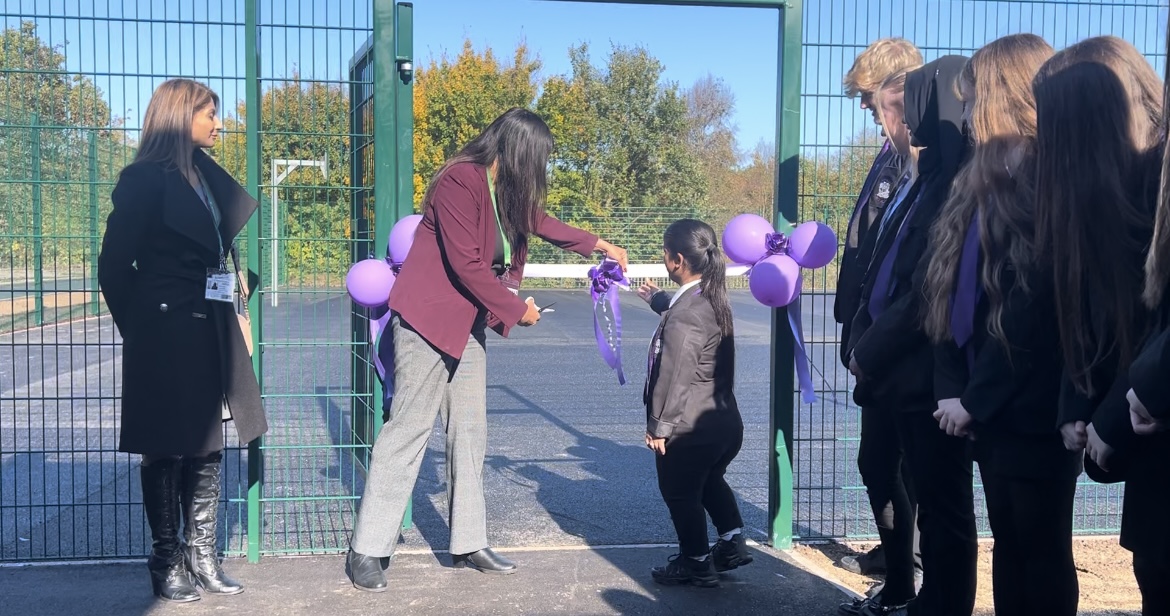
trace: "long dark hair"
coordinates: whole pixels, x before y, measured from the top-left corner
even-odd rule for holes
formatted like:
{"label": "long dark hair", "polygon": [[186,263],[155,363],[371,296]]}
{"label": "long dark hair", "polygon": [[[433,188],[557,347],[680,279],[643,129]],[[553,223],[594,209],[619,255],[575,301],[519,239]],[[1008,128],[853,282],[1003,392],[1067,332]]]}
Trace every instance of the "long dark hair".
{"label": "long dark hair", "polygon": [[1097,392],[1092,373],[1100,366],[1125,370],[1134,357],[1149,321],[1141,302],[1145,254],[1152,235],[1154,202],[1149,185],[1162,135],[1163,86],[1150,65],[1132,45],[1117,37],[1089,38],[1054,55],[1039,71],[1034,83],[1038,119],[1036,181],[1036,253],[1053,274],[1057,317],[1066,366],[1076,389],[1090,396]]}
{"label": "long dark hair", "polygon": [[554,145],[554,139],[548,125],[536,114],[523,108],[512,108],[498,117],[478,136],[461,149],[438,170],[427,189],[423,202],[428,203],[433,189],[452,165],[469,162],[486,167],[498,161],[495,183],[495,191],[505,232],[516,248],[526,245],[528,236],[534,232],[539,214],[544,208],[547,195],[547,167]]}
{"label": "long dark hair", "polygon": [[713,308],[718,326],[725,337],[732,336],[734,331],[733,319],[726,286],[726,262],[718,245],[717,237],[711,226],[704,222],[693,219],[681,219],[671,224],[664,233],[664,248],[673,254],[682,256],[691,272],[701,275],[700,289],[702,294]]}

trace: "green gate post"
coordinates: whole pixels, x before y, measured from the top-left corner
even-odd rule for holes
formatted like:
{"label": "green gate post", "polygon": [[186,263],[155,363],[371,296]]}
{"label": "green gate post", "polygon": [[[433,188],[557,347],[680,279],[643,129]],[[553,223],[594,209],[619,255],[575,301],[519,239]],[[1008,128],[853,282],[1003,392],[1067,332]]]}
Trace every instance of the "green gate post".
{"label": "green gate post", "polygon": [[[769,533],[773,547],[786,549],[792,546],[792,522],[794,489],[792,468],[794,419],[795,414],[794,339],[788,324],[787,310],[775,309],[772,318],[771,415],[770,436],[776,456],[769,467]],[[776,158],[778,171],[774,191],[775,205],[774,220],[796,221],[798,216],[802,19],[802,0],[788,0],[780,11],[777,70]]]}
{"label": "green gate post", "polygon": [[31,143],[32,165],[32,199],[33,233],[33,265],[34,287],[33,291],[34,309],[33,322],[35,326],[42,326],[44,322],[43,238],[43,215],[41,153],[41,127],[39,114],[33,112],[32,116]]}
{"label": "green gate post", "polygon": [[[396,174],[397,191],[394,203],[394,223],[414,213],[413,155],[413,3],[401,2],[396,5],[396,56],[395,69],[398,78],[393,83],[396,94],[395,132],[397,169]],[[408,530],[412,525],[412,498],[408,504],[402,527]]]}
{"label": "green gate post", "polygon": [[[374,139],[374,226],[373,251],[375,255],[386,255],[388,235],[397,218],[398,189],[397,111],[398,107],[396,30],[397,8],[394,0],[373,0],[373,30],[372,41],[374,124],[372,128]],[[384,394],[381,382],[373,378],[371,414],[370,421],[373,425],[371,447],[376,441],[382,425],[380,421]],[[404,528],[411,525],[411,500],[403,522]]]}
{"label": "green gate post", "polygon": [[[258,11],[257,0],[245,0],[245,70],[246,178],[248,192],[260,202],[261,156],[260,142],[261,96],[259,77],[260,59],[258,43]],[[258,294],[262,273],[263,261],[259,239],[260,208],[249,220],[246,227],[248,282],[250,293],[248,304],[254,343],[252,363],[262,393],[263,391],[262,357],[263,347],[263,306]],[[262,438],[258,438],[248,444],[247,537],[247,559],[254,563],[259,562],[263,529],[261,514],[263,491],[263,461]]]}
{"label": "green gate post", "polygon": [[100,289],[98,279],[97,257],[100,251],[99,240],[99,218],[100,214],[97,185],[98,181],[97,138],[96,131],[90,131],[87,136],[88,144],[89,206],[89,234],[90,238],[89,257],[89,285],[92,290],[90,302],[90,313],[93,317],[100,313]]}

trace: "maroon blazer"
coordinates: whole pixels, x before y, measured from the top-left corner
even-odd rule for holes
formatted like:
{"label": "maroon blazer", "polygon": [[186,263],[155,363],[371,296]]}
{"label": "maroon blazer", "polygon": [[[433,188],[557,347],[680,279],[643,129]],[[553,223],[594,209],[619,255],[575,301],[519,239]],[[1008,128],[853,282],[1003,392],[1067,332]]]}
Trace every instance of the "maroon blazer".
{"label": "maroon blazer", "polygon": [[[505,338],[527,311],[525,302],[504,285],[491,269],[498,233],[485,168],[471,163],[459,163],[449,168],[433,190],[415,234],[413,243],[390,294],[389,307],[439,351],[458,360],[465,348],[478,312],[482,309],[489,313],[488,324]],[[534,234],[559,247],[589,257],[598,243],[598,236],[565,224],[542,211]],[[511,269],[507,274],[508,282],[518,288],[522,280],[527,253],[527,246],[515,246]]]}

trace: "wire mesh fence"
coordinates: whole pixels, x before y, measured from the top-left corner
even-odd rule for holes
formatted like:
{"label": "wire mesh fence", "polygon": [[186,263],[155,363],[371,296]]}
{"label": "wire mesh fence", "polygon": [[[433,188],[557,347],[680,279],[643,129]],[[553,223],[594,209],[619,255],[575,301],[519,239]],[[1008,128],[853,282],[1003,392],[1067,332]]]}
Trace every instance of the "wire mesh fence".
{"label": "wire mesh fence", "polygon": [[[148,543],[134,456],[117,453],[120,339],[105,311],[96,279],[96,258],[117,172],[132,159],[149,93],[166,77],[185,76],[206,82],[221,95],[226,131],[212,154],[262,201],[259,215],[239,242],[247,268],[260,274],[258,373],[272,429],[258,449],[263,466],[228,431],[222,544],[230,555],[331,552],[345,548],[362,485],[362,460],[382,411],[371,399],[375,386],[360,334],[368,317],[344,298],[344,274],[350,263],[374,252],[374,138],[374,75],[365,53],[374,33],[374,4],[393,5],[385,0],[346,0],[325,11],[309,0],[178,0],[171,2],[48,3],[11,0],[4,3],[0,63],[0,561],[135,557],[145,554]],[[868,116],[841,95],[840,78],[867,43],[882,36],[905,36],[919,45],[928,60],[945,53],[966,53],[1003,34],[1030,30],[1059,48],[1090,35],[1108,33],[1133,41],[1161,72],[1166,8],[1154,2],[861,0],[804,2],[801,140],[800,218],[843,228],[879,140]],[[796,407],[793,532],[800,538],[872,537],[872,518],[855,465],[859,422],[835,336],[828,334],[807,341],[821,400]],[[553,210],[631,248],[632,259],[647,263],[659,258],[661,228],[681,216],[708,216],[707,210],[688,206],[639,206],[614,217]],[[1076,526],[1081,533],[1114,533],[1120,524],[1121,488],[1084,481],[1079,490]],[[835,332],[830,301],[837,271],[831,266],[806,277],[806,301],[816,331]],[[540,263],[574,262],[546,246],[535,245],[533,258]],[[249,486],[249,462],[260,480]]]}

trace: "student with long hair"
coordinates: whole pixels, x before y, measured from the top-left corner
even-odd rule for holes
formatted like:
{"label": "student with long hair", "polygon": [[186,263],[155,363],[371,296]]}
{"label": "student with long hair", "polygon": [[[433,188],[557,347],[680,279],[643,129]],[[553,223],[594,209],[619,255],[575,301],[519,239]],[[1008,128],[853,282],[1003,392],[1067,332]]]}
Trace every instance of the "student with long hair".
{"label": "student with long hair", "polygon": [[[672,282],[679,285],[651,341],[644,397],[647,415],[646,445],[654,451],[660,491],[669,510],[679,541],[679,554],[671,558],[665,566],[652,569],[652,578],[662,584],[689,584],[707,587],[718,585],[718,573],[752,562],[744,540],[743,523],[735,496],[723,475],[740,450],[743,438],[743,426],[734,392],[735,355],[733,318],[726,288],[726,264],[713,229],[701,220],[685,219],[672,223],[664,233],[663,259]],[[714,546],[708,546],[707,513],[720,536]]]}
{"label": "student with long hair", "polygon": [[[1170,538],[1164,522],[1164,512],[1170,509],[1170,430],[1170,389],[1167,384],[1170,373],[1170,307],[1167,303],[1166,291],[1170,262],[1170,150],[1166,150],[1163,136],[1163,159],[1152,243],[1145,265],[1144,298],[1146,307],[1155,311],[1160,332],[1135,359],[1129,371],[1130,389],[1127,395],[1134,438],[1130,448],[1123,515],[1121,545],[1133,553],[1133,567],[1142,594],[1144,615],[1170,614]],[[1162,129],[1170,131],[1170,91],[1164,91]],[[1170,90],[1170,73],[1163,86]]]}
{"label": "student with long hair", "polygon": [[995,538],[992,566],[995,613],[1002,616],[1029,615],[1076,616],[1079,594],[1072,548],[1072,522],[1076,480],[1081,471],[1080,456],[1065,449],[1056,427],[1061,371],[1059,335],[1054,321],[1050,274],[1035,267],[1033,218],[1036,109],[1031,83],[1041,65],[1053,55],[1052,47],[1037,35],[1019,34],[997,39],[975,52],[958,81],[974,145],[972,158],[957,177],[951,196],[932,232],[933,252],[927,274],[926,330],[936,345],[935,383],[940,429],[953,436],[974,436],[974,454],[980,465],[990,525]]}
{"label": "student with long hair", "polygon": [[482,468],[487,444],[485,331],[489,326],[505,337],[514,326],[533,326],[541,316],[530,297],[526,302],[518,296],[531,234],[586,257],[601,251],[627,266],[626,252],[592,234],[559,222],[545,212],[548,161],[555,143],[546,122],[532,112],[517,107],[502,114],[439,169],[425,193],[423,217],[389,299],[395,353],[394,370],[396,389],[388,422],[377,439],[346,566],[355,588],[372,592],[386,591],[382,562],[391,558],[436,416],[441,416],[446,432],[446,459],[451,551],[455,565],[498,574],[515,573],[515,565],[488,547]]}
{"label": "student with long hair", "polygon": [[[842,567],[860,572],[876,570],[878,557],[885,582],[871,590],[871,595],[840,605],[838,612],[844,616],[859,614],[867,606],[904,605],[916,594],[916,580],[921,579],[921,564],[918,553],[918,530],[915,521],[916,500],[909,469],[893,416],[894,409],[868,403],[861,410],[861,435],[858,452],[858,467],[870,501],[879,534],[881,551],[860,555],[853,563],[843,560]],[[872,232],[867,234],[855,258],[866,262],[861,267],[868,268],[874,247],[881,235],[894,232],[890,220],[901,220],[900,214],[910,207],[916,195],[917,164],[920,148],[911,146],[909,130],[905,124],[904,89],[909,69],[895,72],[879,86],[872,101],[881,122],[882,131],[901,161],[898,180],[879,218],[872,222]],[[842,356],[847,361],[852,351],[850,344],[842,344]],[[849,329],[844,328],[841,334],[846,342]]]}
{"label": "student with long hair", "polygon": [[1148,614],[1166,613],[1152,597],[1165,597],[1166,577],[1145,571],[1143,557],[1165,547],[1164,511],[1165,487],[1143,490],[1142,472],[1131,472],[1135,443],[1125,393],[1129,389],[1127,373],[1152,325],[1152,313],[1142,304],[1143,266],[1152,234],[1163,134],[1163,86],[1145,58],[1129,42],[1110,36],[1087,39],[1055,54],[1040,70],[1034,83],[1038,120],[1036,182],[1037,256],[1053,274],[1056,316],[1066,374],[1060,405],[1060,428],[1067,449],[1086,452],[1085,467],[1092,478],[1107,482],[1128,480],[1120,543],[1135,553],[1134,566]]}
{"label": "student with long hair", "polygon": [[941,433],[931,415],[938,408],[933,393],[933,350],[921,324],[926,253],[930,228],[950,194],[951,184],[966,158],[967,148],[962,105],[955,94],[955,81],[967,59],[961,56],[944,56],[908,74],[905,89],[905,119],[913,145],[921,146],[914,200],[887,222],[891,232],[879,235],[851,336],[850,369],[858,379],[854,395],[859,405],[889,407],[907,456],[918,501],[919,526],[922,534],[923,583],[917,598],[907,605],[867,606],[862,613],[927,614],[934,616],[970,616],[975,598],[977,542],[973,501],[973,462],[965,439]]}
{"label": "student with long hair", "polygon": [[[217,558],[216,545],[225,421],[232,420],[241,444],[265,434],[267,423],[250,355],[233,307],[236,275],[228,272],[228,259],[235,256],[233,241],[259,205],[205,150],[215,145],[221,129],[218,95],[205,85],[185,78],[162,82],[148,104],[135,161],[120,172],[98,262],[98,279],[111,314],[123,340],[120,451],[142,454],[141,477],[144,509],[154,543],[148,564],[154,594],[165,601],[188,602],[200,599],[196,585],[208,594],[240,594],[244,587],[224,574]],[[185,528],[186,549],[179,530]]]}

